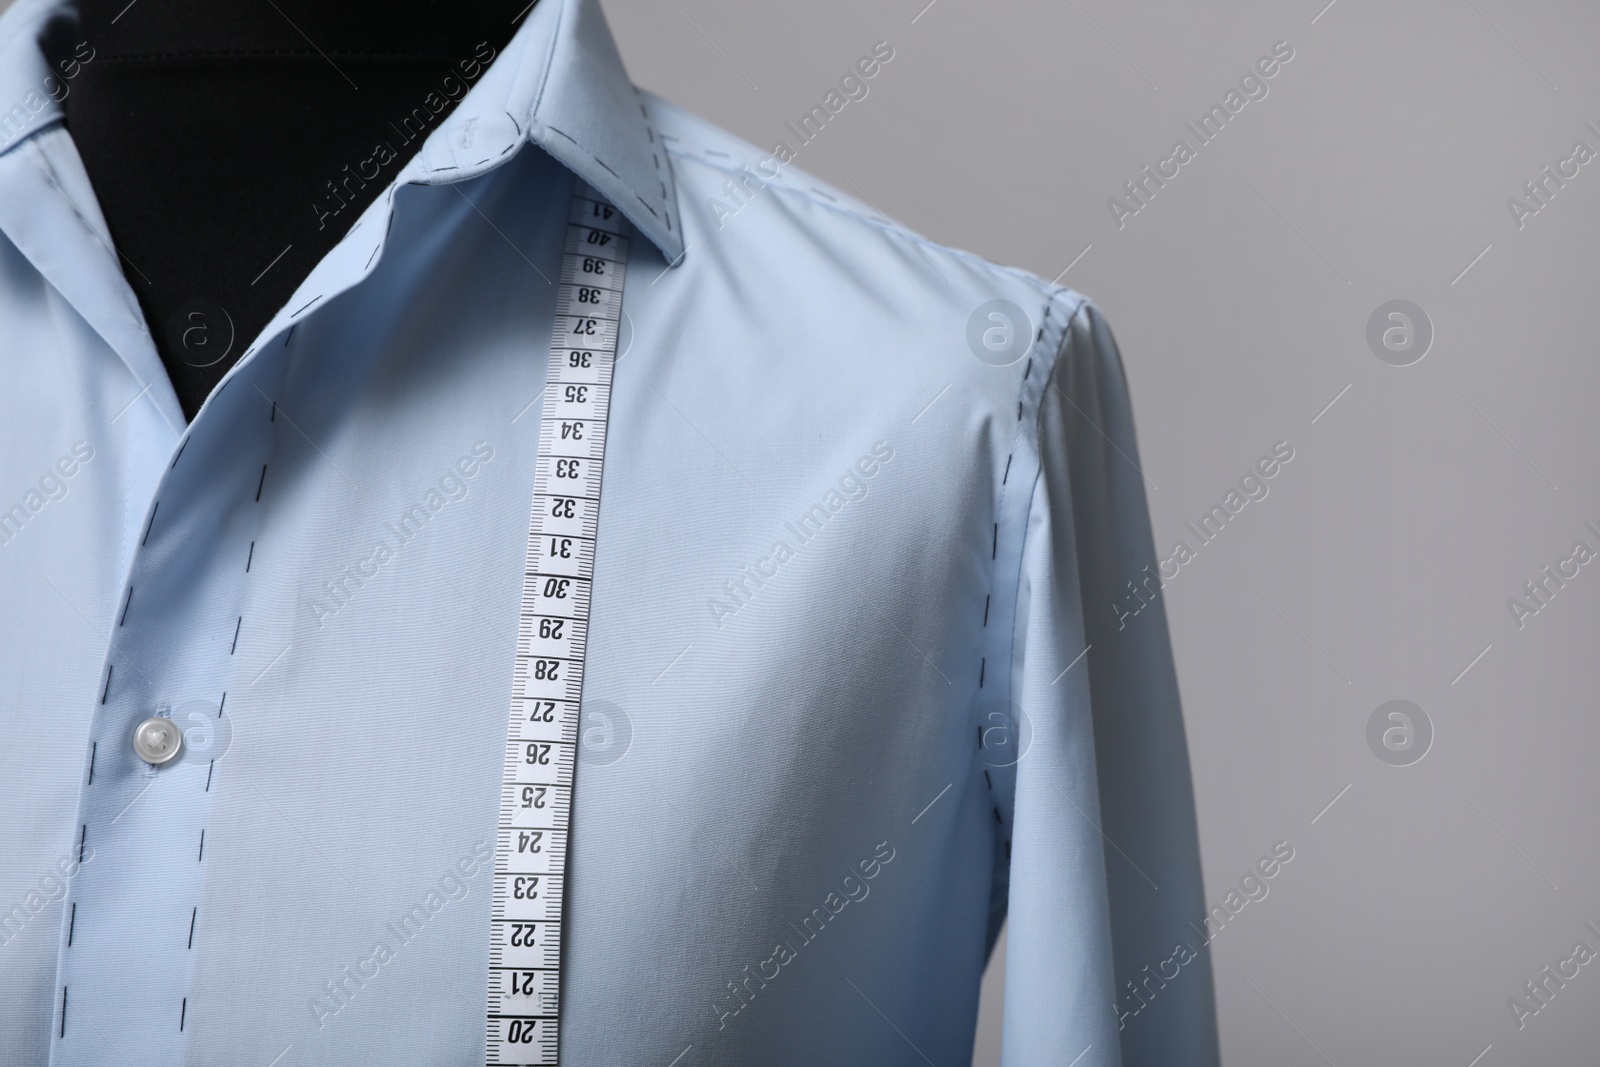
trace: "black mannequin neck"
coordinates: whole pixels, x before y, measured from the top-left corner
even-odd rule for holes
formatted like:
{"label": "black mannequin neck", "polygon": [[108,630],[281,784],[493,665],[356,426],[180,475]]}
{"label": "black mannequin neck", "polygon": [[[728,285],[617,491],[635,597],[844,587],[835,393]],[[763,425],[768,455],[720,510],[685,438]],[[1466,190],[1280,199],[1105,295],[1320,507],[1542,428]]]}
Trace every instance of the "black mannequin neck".
{"label": "black mannequin neck", "polygon": [[[392,0],[381,5],[338,0],[79,0],[80,37],[96,49],[65,102],[66,120],[121,257],[124,273],[137,295],[186,416],[191,418],[212,388],[304,279],[444,119],[514,33],[525,0]],[[394,152],[371,175],[374,144],[390,145]],[[366,174],[351,180],[355,165],[366,164]]]}

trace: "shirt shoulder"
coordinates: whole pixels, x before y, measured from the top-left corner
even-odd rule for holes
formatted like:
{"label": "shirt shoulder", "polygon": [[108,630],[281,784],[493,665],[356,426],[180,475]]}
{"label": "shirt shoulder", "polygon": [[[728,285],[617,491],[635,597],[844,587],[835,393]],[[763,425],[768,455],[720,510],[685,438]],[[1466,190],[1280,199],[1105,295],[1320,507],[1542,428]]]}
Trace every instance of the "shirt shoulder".
{"label": "shirt shoulder", "polygon": [[[685,263],[710,272],[725,272],[754,300],[770,286],[794,300],[814,302],[815,308],[849,290],[869,306],[846,297],[840,302],[850,313],[831,319],[881,327],[931,361],[972,369],[1024,363],[1024,353],[1050,365],[1066,340],[1068,323],[1092,301],[1087,296],[1034,275],[928,239],[881,212],[860,188],[840,189],[800,167],[810,140],[827,133],[785,123],[774,132],[772,144],[763,149],[660,97],[640,91],[672,167],[686,240]],[[829,315],[809,320],[826,331]]]}

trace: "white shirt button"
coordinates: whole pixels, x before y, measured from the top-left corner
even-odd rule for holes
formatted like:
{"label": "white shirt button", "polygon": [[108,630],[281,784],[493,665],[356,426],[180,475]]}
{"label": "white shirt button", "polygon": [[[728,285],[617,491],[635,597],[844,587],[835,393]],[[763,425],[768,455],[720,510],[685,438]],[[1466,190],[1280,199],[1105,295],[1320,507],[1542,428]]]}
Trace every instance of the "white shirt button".
{"label": "white shirt button", "polygon": [[152,765],[162,765],[178,756],[182,743],[182,736],[176,724],[169,718],[157,716],[148,718],[136,727],[133,737],[133,747],[139,758]]}

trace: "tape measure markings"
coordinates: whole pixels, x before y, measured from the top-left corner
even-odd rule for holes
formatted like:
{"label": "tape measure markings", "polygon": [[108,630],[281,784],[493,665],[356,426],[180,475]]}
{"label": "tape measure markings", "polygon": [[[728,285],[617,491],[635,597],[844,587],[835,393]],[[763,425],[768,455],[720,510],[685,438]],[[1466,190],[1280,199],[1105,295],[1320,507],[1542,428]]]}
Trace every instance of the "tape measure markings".
{"label": "tape measure markings", "polygon": [[492,899],[486,1026],[486,1063],[498,1067],[547,1067],[558,1063],[562,907],[596,535],[611,386],[631,229],[621,213],[595,190],[579,180],[572,200],[562,262],[536,460],[530,532],[524,572],[511,712],[504,758]]}

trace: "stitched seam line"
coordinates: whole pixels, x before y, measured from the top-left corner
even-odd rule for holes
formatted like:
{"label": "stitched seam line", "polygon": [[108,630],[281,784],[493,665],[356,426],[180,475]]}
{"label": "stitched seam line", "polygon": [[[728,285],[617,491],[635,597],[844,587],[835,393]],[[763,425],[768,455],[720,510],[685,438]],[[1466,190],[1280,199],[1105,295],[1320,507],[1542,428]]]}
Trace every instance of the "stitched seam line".
{"label": "stitched seam line", "polygon": [[[995,497],[995,559],[990,570],[989,597],[999,588],[1010,588],[1010,599],[1003,617],[989,618],[990,600],[985,601],[985,633],[981,643],[985,660],[993,652],[997,671],[1005,671],[1002,692],[1008,705],[1016,705],[1016,678],[1012,670],[1019,621],[1020,585],[1028,528],[1043,471],[1040,447],[1040,406],[1070,334],[1070,323],[1077,310],[1069,290],[1051,289],[1044,304],[1035,345],[1048,354],[1030,358],[1017,390],[1018,415],[1007,456],[1006,471]],[[983,769],[988,803],[996,818],[998,838],[1009,857],[1015,817],[1015,769],[1008,770],[1006,784],[1011,790],[1011,804],[1004,804],[991,774]],[[1037,465],[1015,521],[1007,511],[1013,461],[1031,432],[1034,449],[1032,459]],[[1001,526],[1007,530],[1007,561],[1002,566],[997,555]],[[969,715],[982,711],[984,688],[980,667],[980,681]],[[974,767],[981,763],[983,747],[981,740],[973,754]],[[1032,378],[1033,362],[1040,363],[1037,387]],[[1073,314],[1057,315],[1058,299]],[[1035,395],[1031,420],[1027,418],[1029,395]],[[1008,820],[1001,811],[1008,806],[1011,813]],[[1076,303],[1080,307],[1087,301],[1080,299]],[[1061,323],[1053,326],[1053,316]]]}
{"label": "stitched seam line", "polygon": [[644,119],[652,156],[660,188],[663,217],[669,233],[673,231],[669,207],[669,190],[668,181],[672,176],[670,172],[670,160],[668,172],[664,175],[661,160],[665,153],[664,147],[637,86],[632,86],[636,102]]}
{"label": "stitched seam line", "polygon": [[[1042,297],[1053,298],[1058,293],[1070,291],[1062,287],[1057,287],[1024,270],[992,262],[970,252],[940,244],[913,232],[892,226],[881,219],[869,216],[785,184],[779,179],[766,179],[766,188],[785,193],[893,236],[909,241],[925,249],[945,254],[982,268],[1009,276],[1026,284]],[[669,146],[667,152],[731,176],[741,174],[739,170],[703,157],[697,151]]]}
{"label": "stitched seam line", "polygon": [[[615,177],[627,187],[627,182],[610,167],[597,157],[585,146],[560,129],[545,124],[545,129],[560,136],[575,150],[583,155],[587,160],[604,169]],[[653,216],[659,218],[660,214],[654,206],[650,204],[634,190],[627,188],[628,191],[639,204]]]}
{"label": "stitched seam line", "polygon": [[[1060,335],[1056,343],[1050,347],[1050,361],[1042,376],[1038,403],[1034,405],[1030,427],[1034,454],[1038,462],[1026,509],[1023,513],[1021,539],[1017,555],[1018,565],[1014,581],[1014,605],[1020,598],[1020,585],[1023,571],[1022,560],[1027,547],[1027,534],[1040,486],[1043,482],[1044,462],[1043,428],[1040,410],[1050,388],[1059,388],[1055,382],[1058,370],[1067,363],[1067,351],[1071,343],[1073,323],[1091,307],[1091,301],[1082,297],[1061,320]],[[1070,305],[1073,303],[1067,297],[1068,290],[1057,288],[1052,295],[1052,305],[1057,298]],[[1013,616],[1011,630],[1013,651],[1017,619]],[[1010,671],[1012,657],[1008,655],[1006,668]],[[1014,687],[1018,679],[1012,677],[1009,683]]]}

